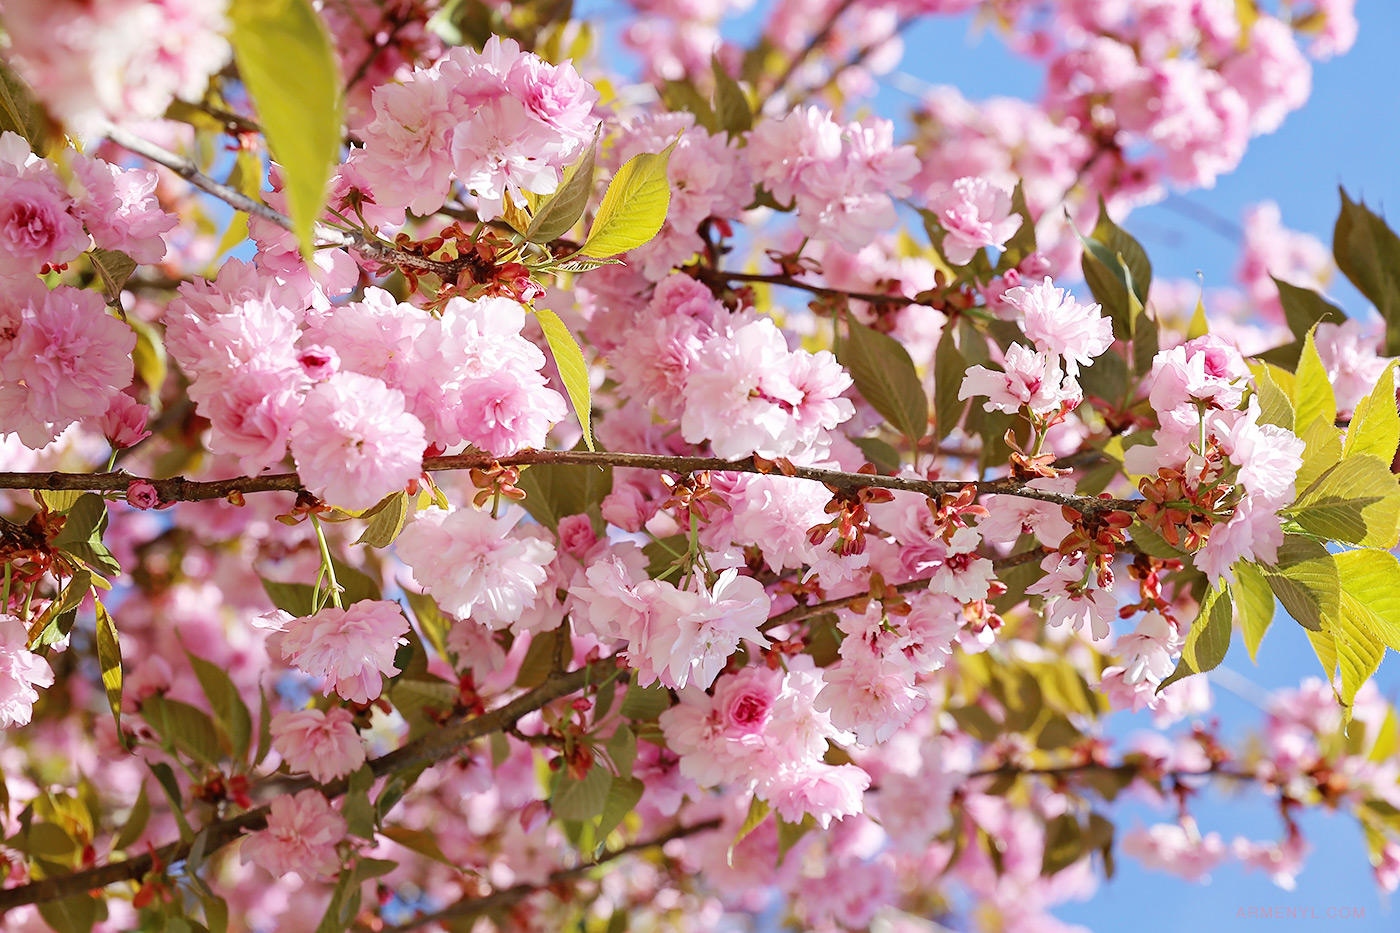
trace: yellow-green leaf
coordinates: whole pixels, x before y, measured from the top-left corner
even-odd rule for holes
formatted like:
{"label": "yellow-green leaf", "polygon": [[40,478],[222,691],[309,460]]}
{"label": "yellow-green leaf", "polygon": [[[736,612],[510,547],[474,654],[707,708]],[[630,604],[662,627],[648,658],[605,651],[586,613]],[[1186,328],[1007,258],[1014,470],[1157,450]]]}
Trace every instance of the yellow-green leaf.
{"label": "yellow-green leaf", "polygon": [[288,212],[304,258],[309,260],[313,249],[313,228],[324,207],[327,184],[339,159],[342,143],[343,103],[341,74],[325,24],[307,0],[236,0],[231,9],[232,31],[230,36],[240,77],[253,102],[272,156],[282,168]]}
{"label": "yellow-green leaf", "polygon": [[1198,300],[1194,312],[1188,324],[1187,339],[1194,339],[1210,332],[1203,302],[1203,291]]}
{"label": "yellow-green leaf", "polygon": [[122,660],[117,630],[104,604],[99,599],[96,603],[96,645],[101,677],[111,710],[119,732],[123,681]]}
{"label": "yellow-green leaf", "polygon": [[1260,403],[1261,414],[1259,420],[1261,424],[1273,424],[1291,431],[1295,429],[1295,416],[1292,402],[1288,395],[1275,381],[1269,366],[1260,363],[1255,371],[1255,391]]}
{"label": "yellow-green leaf", "polygon": [[1400,412],[1397,408],[1394,386],[1394,372],[1397,361],[1391,361],[1369,394],[1358,403],[1349,426],[1343,449],[1345,457],[1355,453],[1370,453],[1389,465],[1392,461],[1400,442]]}
{"label": "yellow-green leaf", "polygon": [[540,204],[523,233],[527,241],[537,243],[547,243],[562,236],[570,230],[582,215],[593,190],[596,138],[578,160],[564,170],[557,190]]}
{"label": "yellow-green leaf", "polygon": [[392,544],[402,530],[408,513],[408,497],[406,492],[400,490],[383,499],[371,512],[365,530],[355,542],[377,548],[382,548]]}
{"label": "yellow-green leaf", "polygon": [[120,295],[122,289],[137,265],[135,261],[127,254],[118,250],[95,248],[88,251],[87,255],[103,283],[103,290],[110,305],[119,305]]}
{"label": "yellow-green leaf", "polygon": [[555,312],[545,309],[537,309],[534,313],[538,319],[582,428],[585,443],[590,451],[595,449],[591,433],[591,394],[588,371],[581,349],[562,320]]}
{"label": "yellow-green leaf", "polygon": [[1231,587],[1236,617],[1239,619],[1244,641],[1252,661],[1256,659],[1258,647],[1273,618],[1275,606],[1274,596],[1266,578],[1255,565],[1247,562],[1240,562],[1233,566],[1236,582]]}
{"label": "yellow-green leaf", "polygon": [[1325,367],[1319,357],[1312,332],[1308,332],[1295,374],[1295,381],[1292,391],[1292,400],[1296,414],[1296,424],[1306,429],[1319,419],[1329,426],[1334,425],[1336,418],[1336,405],[1334,392]]}
{"label": "yellow-green leaf", "polygon": [[643,153],[635,156],[622,166],[609,184],[584,244],[577,253],[582,256],[597,259],[609,258],[647,243],[658,233],[666,218],[670,200],[670,190],[667,172],[670,154],[677,144],[673,143],[659,154]]}
{"label": "yellow-green leaf", "polygon": [[1355,543],[1371,543],[1393,547],[1397,521],[1400,517],[1400,485],[1386,463],[1369,454],[1357,454],[1343,459],[1325,472],[1299,496],[1289,514],[1306,531],[1324,538]]}
{"label": "yellow-green leaf", "polygon": [[1344,706],[1350,707],[1358,690],[1377,670],[1385,651],[1385,645],[1367,629],[1364,621],[1369,611],[1353,596],[1345,590],[1341,594],[1340,611],[1336,616],[1326,619],[1325,623],[1334,640],[1338,665],[1342,683],[1340,698]]}
{"label": "yellow-green leaf", "polygon": [[738,830],[727,851],[727,862],[732,868],[734,851],[744,839],[766,821],[771,811],[771,805],[755,796],[751,800],[750,806],[744,822]]}
{"label": "yellow-green leaf", "polygon": [[1400,560],[1386,550],[1358,549],[1334,554],[1344,592],[1353,602],[1356,621],[1373,636],[1390,648],[1400,651]]}
{"label": "yellow-green leaf", "polygon": [[[1302,465],[1294,485],[1297,490],[1305,490],[1324,473],[1340,461],[1342,454],[1342,444],[1339,432],[1331,421],[1318,417],[1296,434],[1305,442]],[[1306,424],[1300,419],[1296,423],[1301,426]]]}

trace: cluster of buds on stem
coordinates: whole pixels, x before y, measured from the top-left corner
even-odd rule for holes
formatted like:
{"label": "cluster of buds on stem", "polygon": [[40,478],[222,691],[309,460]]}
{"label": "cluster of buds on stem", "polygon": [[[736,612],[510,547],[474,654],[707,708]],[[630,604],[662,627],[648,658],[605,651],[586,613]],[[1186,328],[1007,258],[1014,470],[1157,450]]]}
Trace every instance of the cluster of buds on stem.
{"label": "cluster of buds on stem", "polygon": [[[827,514],[835,516],[829,521],[812,526],[807,533],[808,541],[814,546],[820,546],[834,529],[837,533],[837,539],[830,549],[841,557],[856,555],[864,552],[866,545],[866,534],[870,527],[870,520],[866,505],[893,501],[893,493],[886,489],[871,487],[850,488],[826,484],[834,496],[823,509]],[[868,463],[860,468],[859,473],[874,475],[876,471],[874,466]]]}
{"label": "cluster of buds on stem", "polygon": [[1146,476],[1138,483],[1145,500],[1137,509],[1138,517],[1169,544],[1190,551],[1204,546],[1230,489],[1222,485],[1201,483],[1192,484],[1181,470],[1161,467],[1156,478]]}

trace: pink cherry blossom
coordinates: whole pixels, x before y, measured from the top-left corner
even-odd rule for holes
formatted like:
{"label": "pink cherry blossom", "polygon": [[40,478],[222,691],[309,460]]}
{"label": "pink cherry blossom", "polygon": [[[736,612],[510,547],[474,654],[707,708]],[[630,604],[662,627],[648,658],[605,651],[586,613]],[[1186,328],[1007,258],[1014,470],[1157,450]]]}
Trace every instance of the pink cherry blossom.
{"label": "pink cherry blossom", "polygon": [[242,861],[259,865],[277,878],[295,872],[306,880],[315,881],[334,876],[341,864],[336,845],[346,836],[347,822],[315,788],[276,797],[271,801],[266,828],[245,838],[242,844]]}
{"label": "pink cherry blossom", "polygon": [[999,372],[980,366],[972,366],[966,373],[959,390],[959,399],[986,396],[985,411],[998,410],[1014,414],[1024,406],[1036,414],[1046,414],[1065,404],[1078,402],[1081,392],[1075,379],[1063,371],[1058,357],[1044,352],[1038,353],[1018,344],[1012,344],[1004,356],[1005,371]]}
{"label": "pink cherry blossom", "polygon": [[461,618],[469,618],[492,629],[504,628],[520,620],[525,610],[533,606],[547,575],[545,567],[555,558],[555,548],[544,540],[512,532],[525,516],[524,510],[510,505],[498,517],[466,506],[450,513],[433,510],[419,513],[397,540],[398,556],[413,569],[416,580],[431,592],[445,611]]}
{"label": "pink cherry blossom", "polygon": [[28,651],[28,631],[21,619],[7,613],[0,613],[0,729],[27,725],[31,721],[33,704],[40,698],[36,687],[51,687],[54,682],[54,675],[48,661]]}
{"label": "pink cherry blossom", "polygon": [[426,440],[422,423],[404,409],[403,394],[375,379],[350,372],[340,372],[309,389],[290,434],[290,447],[303,483],[316,495],[339,506],[354,510],[368,509],[385,496],[399,490],[420,474]]}
{"label": "pink cherry blossom", "polygon": [[409,625],[397,604],[389,601],[362,600],[345,608],[325,607],[315,614],[288,621],[279,637],[281,656],[310,676],[324,679],[324,694],[336,693],[345,700],[363,704],[377,698],[381,691],[381,676],[399,673],[393,659]]}
{"label": "pink cherry blossom", "polygon": [[280,712],[271,719],[270,727],[274,749],[280,754],[292,772],[305,772],[318,782],[324,783],[344,776],[359,768],[365,762],[365,749],[350,713],[343,708],[333,707],[326,711],[311,709],[294,712]]}
{"label": "pink cherry blossom", "polygon": [[1048,276],[1040,283],[1012,288],[1005,293],[1004,300],[1024,316],[1023,330],[1040,351],[1058,354],[1064,358],[1066,371],[1072,376],[1077,375],[1079,366],[1087,366],[1110,347],[1114,338],[1111,319],[1103,316],[1099,304],[1081,305],[1064,289],[1056,288]]}
{"label": "pink cherry blossom", "polygon": [[982,178],[964,176],[929,200],[929,207],[947,233],[942,244],[943,255],[954,265],[964,265],[970,262],[975,254],[988,245],[1002,250],[1005,243],[1021,226],[1022,218],[1012,213],[1011,192]]}

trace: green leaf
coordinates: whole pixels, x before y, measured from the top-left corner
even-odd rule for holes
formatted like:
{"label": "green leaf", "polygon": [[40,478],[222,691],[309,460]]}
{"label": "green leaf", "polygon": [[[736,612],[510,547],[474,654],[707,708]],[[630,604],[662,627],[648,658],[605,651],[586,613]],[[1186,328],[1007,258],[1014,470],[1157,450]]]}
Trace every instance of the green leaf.
{"label": "green leaf", "polygon": [[914,445],[926,434],[928,427],[928,403],[921,380],[907,351],[899,342],[848,317],[849,335],[838,347],[838,359],[848,370],[858,391],[867,402]]}
{"label": "green leaf", "polygon": [[745,819],[729,846],[726,855],[728,866],[733,867],[733,855],[735,850],[744,839],[765,822],[771,812],[771,808],[769,804],[755,795],[751,799],[750,806]]}
{"label": "green leaf", "polygon": [[887,442],[877,437],[850,437],[849,439],[861,452],[865,459],[882,472],[891,474],[899,472],[901,459],[897,450]]}
{"label": "green leaf", "polygon": [[715,55],[712,59],[712,67],[715,83],[715,99],[714,110],[717,127],[735,139],[753,127],[753,111],[748,98],[741,87],[729,74]]}
{"label": "green leaf", "polygon": [[126,282],[137,267],[137,263],[123,251],[95,248],[86,252],[103,283],[103,290],[110,305],[119,306],[121,292]]}
{"label": "green leaf", "polygon": [[1267,579],[1255,564],[1243,561],[1234,565],[1235,583],[1231,587],[1236,617],[1239,621],[1246,647],[1252,661],[1256,659],[1259,644],[1272,622],[1275,606],[1275,599]]}
{"label": "green leaf", "polygon": [[304,259],[310,263],[314,245],[313,229],[324,208],[327,184],[341,153],[343,117],[342,77],[325,24],[307,0],[237,0],[230,9],[232,28],[230,39],[241,79],[255,107],[272,156],[282,168],[288,212]]}
{"label": "green leaf", "polygon": [[265,592],[275,607],[297,617],[309,616],[314,608],[314,588],[308,584],[279,582],[260,578]]}
{"label": "green leaf", "polygon": [[120,851],[124,850],[139,840],[147,825],[151,811],[144,782],[140,785],[138,796],[113,844],[113,851]]}
{"label": "green leaf", "polygon": [[558,819],[580,821],[591,820],[601,815],[606,807],[614,777],[608,770],[595,762],[582,780],[576,780],[569,775],[566,769],[560,773],[557,785],[550,801],[551,810]]}
{"label": "green leaf", "polygon": [[50,133],[47,117],[28,86],[5,60],[0,59],[0,131],[11,131],[24,138],[36,155],[45,156],[49,150]]}
{"label": "green leaf", "polygon": [[1018,181],[1012,195],[1012,211],[1022,217],[1022,223],[1015,233],[1006,243],[994,271],[999,275],[1017,266],[1027,256],[1036,251],[1036,234],[1035,221],[1030,212],[1025,198],[1022,181]]}
{"label": "green leaf", "polygon": [[1342,685],[1339,696],[1343,705],[1350,708],[1357,691],[1377,670],[1385,651],[1385,644],[1367,629],[1367,622],[1375,616],[1351,594],[1344,589],[1341,595],[1339,614],[1325,619],[1325,624],[1334,641]]}
{"label": "green leaf", "polygon": [[1386,464],[1391,464],[1400,445],[1400,412],[1397,407],[1394,385],[1394,372],[1397,361],[1391,361],[1369,394],[1358,403],[1349,425],[1343,448],[1344,457],[1359,453],[1373,454]]}
{"label": "green leaf", "polygon": [[1318,322],[1327,322],[1339,324],[1346,320],[1345,314],[1313,290],[1300,287],[1274,277],[1286,321],[1294,336],[1302,341]]}
{"label": "green leaf", "polygon": [[228,735],[232,745],[232,755],[235,760],[242,761],[246,758],[252,739],[252,718],[248,708],[225,669],[185,650],[190,664],[199,681],[216,719]]}
{"label": "green leaf", "polygon": [[620,777],[627,779],[632,777],[632,769],[637,753],[637,738],[635,732],[625,723],[620,723],[608,741],[606,747],[609,757],[617,768],[617,772]]}
{"label": "green leaf", "polygon": [[399,826],[387,826],[380,830],[380,835],[384,836],[396,843],[417,853],[457,869],[459,865],[443,853],[433,833],[427,830],[416,830]]}
{"label": "green leaf", "polygon": [[1226,587],[1223,591],[1209,590],[1205,602],[1187,634],[1182,656],[1196,672],[1205,672],[1218,667],[1227,654],[1232,632],[1232,605],[1230,588]]}
{"label": "green leaf", "polygon": [[355,543],[380,548],[389,546],[402,531],[408,512],[408,497],[406,492],[401,490],[391,494],[374,507],[368,515],[369,521],[365,529]]}
{"label": "green leaf", "polygon": [[178,781],[170,765],[164,762],[148,763],[146,764],[160,784],[171,806],[170,811],[176,819],[181,841],[187,843],[193,840],[194,836],[184,814],[183,803]]}
{"label": "green leaf", "polygon": [[1133,373],[1136,378],[1141,379],[1150,373],[1160,346],[1158,323],[1144,310],[1138,313],[1133,329],[1132,352]]}
{"label": "green leaf", "polygon": [[1187,327],[1187,340],[1194,339],[1209,333],[1209,326],[1203,302],[1203,290]]}
{"label": "green leaf", "polygon": [[78,609],[92,587],[93,576],[87,569],[77,571],[65,586],[58,599],[49,603],[35,627],[38,631],[31,639],[29,649],[57,644],[72,631]]}
{"label": "green leaf", "polygon": [[136,374],[147,388],[153,407],[158,407],[160,394],[168,373],[168,359],[162,336],[153,326],[131,315],[125,320],[135,333],[137,340],[132,356]]}
{"label": "green leaf", "polygon": [[667,170],[670,156],[675,146],[674,142],[659,154],[642,153],[631,158],[622,166],[609,184],[584,244],[577,255],[597,259],[609,258],[647,243],[658,233],[665,221],[670,201],[670,192]]}
{"label": "green leaf", "polygon": [[953,340],[954,328],[945,326],[934,355],[934,388],[935,438],[940,442],[946,438],[958,424],[968,404],[967,400],[958,397],[961,384],[969,365]]}
{"label": "green leaf", "polygon": [[568,648],[569,631],[567,627],[561,626],[554,629],[534,634],[527,648],[525,656],[521,663],[516,680],[516,686],[526,689],[531,689],[544,683],[558,669],[557,659],[572,652]]}
{"label": "green leaf", "polygon": [[661,713],[672,706],[670,692],[656,683],[645,688],[634,684],[627,687],[620,710],[620,715],[627,719],[635,721],[655,721]]}
{"label": "green leaf", "polygon": [[1352,600],[1355,620],[1370,634],[1390,648],[1400,651],[1400,560],[1387,551],[1364,549],[1339,552],[1334,557],[1342,583],[1343,593]]}
{"label": "green leaf", "polygon": [[601,814],[596,836],[600,843],[605,840],[610,833],[619,826],[640,800],[644,792],[644,784],[636,778],[619,776],[611,781],[608,792],[608,796]]}
{"label": "green leaf", "polygon": [[157,734],[176,749],[201,763],[216,767],[224,756],[214,721],[204,712],[181,701],[157,695],[144,699],[141,708],[142,716]]}
{"label": "green leaf", "polygon": [[121,734],[121,714],[123,677],[121,652],[117,630],[106,607],[100,600],[96,600],[96,647],[102,681],[119,735]]}
{"label": "green leaf", "polygon": [[670,112],[691,112],[696,118],[696,123],[712,133],[720,132],[717,119],[710,104],[691,81],[666,80],[658,89],[662,102]]}
{"label": "green leaf", "polygon": [[369,797],[369,793],[375,780],[375,776],[371,767],[366,764],[349,775],[346,792],[341,808],[341,813],[347,824],[347,833],[365,839],[373,840],[375,823],[375,808]]}
{"label": "green leaf", "polygon": [[[404,595],[411,608],[423,635],[443,660],[450,660],[446,640],[453,621],[448,615],[443,612],[432,597],[425,593],[417,593],[405,588]],[[468,664],[471,659],[464,659]]]}
{"label": "green leaf", "polygon": [[1335,559],[1322,544],[1308,538],[1287,533],[1278,552],[1278,561],[1275,567],[1262,567],[1261,570],[1274,594],[1295,621],[1312,632],[1322,632],[1324,618],[1336,614],[1339,610],[1341,583]]}
{"label": "green leaf", "polygon": [[588,369],[580,347],[564,323],[555,312],[545,309],[536,309],[534,313],[540,324],[583,431],[583,439],[589,450],[595,450],[591,429],[591,395]]}
{"label": "green leaf", "polygon": [[551,530],[556,530],[561,519],[574,514],[591,514],[611,491],[613,479],[611,466],[600,467],[588,465],[560,464],[535,464],[523,470],[517,486],[528,494],[522,504],[529,514]]}
{"label": "green leaf", "polygon": [[84,893],[57,900],[38,903],[38,912],[47,924],[57,933],[88,933],[100,919],[105,919],[106,910],[105,903],[94,897]]}
{"label": "green leaf", "polygon": [[582,215],[592,194],[596,167],[596,135],[580,158],[564,170],[560,183],[555,192],[542,202],[536,210],[524,234],[526,241],[536,243],[547,243],[563,236],[574,226]]}
{"label": "green leaf", "polygon": [[817,826],[815,819],[811,814],[805,814],[802,820],[797,823],[790,823],[786,821],[779,815],[775,814],[778,839],[778,862],[780,866],[786,855],[799,841]]}
{"label": "green leaf", "polygon": [[1076,817],[1069,813],[1063,813],[1047,822],[1045,828],[1045,840],[1041,871],[1042,876],[1052,875],[1069,867],[1079,860],[1085,851],[1082,829]]}
{"label": "green leaf", "polygon": [[1400,519],[1400,483],[1390,471],[1388,464],[1369,454],[1356,454],[1342,460],[1327,470],[1302,493],[1288,513],[1305,531],[1328,539],[1394,547],[1397,523]]}
{"label": "green leaf", "polygon": [[1321,362],[1311,331],[1305,341],[1295,374],[1295,381],[1292,394],[1292,400],[1296,414],[1296,423],[1306,428],[1319,419],[1329,426],[1334,425],[1336,418],[1336,405],[1334,392],[1325,365]]}
{"label": "green leaf", "polygon": [[1386,323],[1385,354],[1390,355],[1400,354],[1400,303],[1400,240],[1381,217],[1372,212],[1362,202],[1352,202],[1344,189],[1340,189],[1342,205],[1335,227],[1333,248],[1338,267],[1363,295],[1373,303]]}
{"label": "green leaf", "polygon": [[1302,464],[1295,482],[1295,489],[1305,490],[1325,472],[1341,460],[1342,452],[1342,444],[1339,432],[1332,423],[1318,417],[1302,430],[1296,432],[1305,444]]}
{"label": "green leaf", "polygon": [[1255,391],[1260,403],[1261,415],[1259,420],[1261,424],[1273,424],[1291,431],[1295,428],[1295,416],[1292,401],[1273,379],[1269,367],[1263,365],[1255,373]]}
{"label": "green leaf", "polygon": [[1104,200],[1100,196],[1098,222],[1089,237],[1080,237],[1085,246],[1081,265],[1086,280],[1094,296],[1113,320],[1116,334],[1121,340],[1130,337],[1134,315],[1145,306],[1152,278],[1152,268],[1146,253],[1136,239],[1116,225],[1109,216]]}

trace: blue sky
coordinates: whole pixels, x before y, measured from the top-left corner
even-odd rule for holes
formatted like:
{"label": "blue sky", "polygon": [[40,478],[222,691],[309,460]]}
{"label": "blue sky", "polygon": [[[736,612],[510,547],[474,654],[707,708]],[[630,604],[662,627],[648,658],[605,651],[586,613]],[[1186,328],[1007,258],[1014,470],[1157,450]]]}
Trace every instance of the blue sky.
{"label": "blue sky", "polygon": [[[1328,245],[1339,205],[1338,184],[1382,212],[1387,205],[1400,224],[1400,0],[1357,0],[1361,34],[1351,53],[1314,66],[1312,97],[1276,133],[1255,139],[1238,170],[1220,178],[1213,189],[1172,194],[1166,202],[1134,211],[1124,225],[1146,246],[1158,277],[1194,278],[1199,271],[1208,287],[1232,285],[1239,243],[1219,230],[1239,224],[1244,208],[1263,199],[1278,202],[1285,226],[1311,233]],[[1348,815],[1311,812],[1300,820],[1313,852],[1294,892],[1284,892],[1262,875],[1228,863],[1205,885],[1189,884],[1119,857],[1116,876],[1088,902],[1063,905],[1055,914],[1100,932],[1130,929],[1135,933],[1177,933],[1182,930],[1239,931],[1295,928],[1362,933],[1400,930],[1400,907],[1392,911],[1376,892],[1359,829]],[[885,79],[873,107],[899,122],[914,101],[907,89],[920,83],[955,85],[971,100],[1000,95],[1036,99],[1043,79],[1040,67],[1005,51],[992,32],[975,33],[969,17],[923,19],[906,36],[905,78]],[[1302,632],[1292,620],[1280,613],[1253,666],[1237,637],[1223,675],[1242,692],[1293,685],[1321,670]],[[1210,791],[1192,807],[1203,831],[1218,830],[1227,841],[1237,834],[1260,840],[1280,839],[1282,830],[1272,803],[1255,792],[1227,796]],[[1213,683],[1221,725],[1227,735],[1246,735],[1262,716],[1252,703]],[[1172,816],[1122,802],[1112,810],[1121,830]],[[1339,275],[1329,292],[1350,314],[1368,313],[1363,301]],[[1391,656],[1383,664],[1376,681],[1392,702],[1400,690],[1400,661]],[[725,28],[739,42],[751,37],[768,4],[763,3]],[[610,28],[620,21],[616,2],[579,2],[577,15],[601,14]],[[1249,909],[1297,907],[1297,919],[1250,919]],[[1115,735],[1151,727],[1150,719],[1140,715],[1114,727]],[[630,63],[616,55],[613,66],[626,69]]]}
{"label": "blue sky", "polygon": [[[1285,226],[1315,234],[1328,245],[1339,204],[1338,184],[1400,221],[1400,58],[1400,1],[1360,0],[1357,11],[1362,32],[1349,54],[1314,66],[1313,97],[1274,134],[1255,139],[1237,171],[1221,178],[1213,189],[1173,194],[1167,202],[1135,211],[1124,225],[1147,247],[1157,276],[1192,277],[1200,270],[1207,286],[1229,285],[1238,254],[1237,243],[1192,216],[1200,213],[1237,225],[1246,206],[1267,199],[1279,203]],[[1313,852],[1294,892],[1281,891],[1263,875],[1231,864],[1215,873],[1209,885],[1192,885],[1119,858],[1117,875],[1088,902],[1065,905],[1055,912],[1059,917],[1101,931],[1131,929],[1136,933],[1297,928],[1364,932],[1400,930],[1400,909],[1391,909],[1376,893],[1359,828],[1348,815],[1313,812],[1301,820]],[[922,82],[954,84],[971,100],[1000,94],[1035,99],[1042,81],[1039,68],[1007,52],[992,34],[970,35],[967,20],[936,19],[920,24],[907,40],[910,48],[938,49],[938,53],[907,57],[902,69]],[[1298,626],[1282,613],[1261,647],[1256,668],[1237,640],[1225,665],[1239,679],[1269,688],[1295,684],[1321,670]],[[1273,840],[1282,834],[1275,809],[1259,795],[1246,792],[1228,797],[1212,792],[1193,809],[1204,831],[1218,830],[1227,840],[1237,834]],[[1218,715],[1227,734],[1241,735],[1261,718],[1256,707],[1215,684]],[[1169,817],[1139,806],[1117,807],[1119,830]],[[1400,660],[1390,655],[1376,678],[1385,695],[1393,701],[1400,687]],[[911,98],[888,84],[877,99],[877,108],[894,118]],[[1350,314],[1366,313],[1364,301],[1339,277],[1331,291]],[[1299,920],[1249,918],[1250,907],[1297,907]],[[1150,722],[1140,718],[1133,727],[1150,728]]]}

